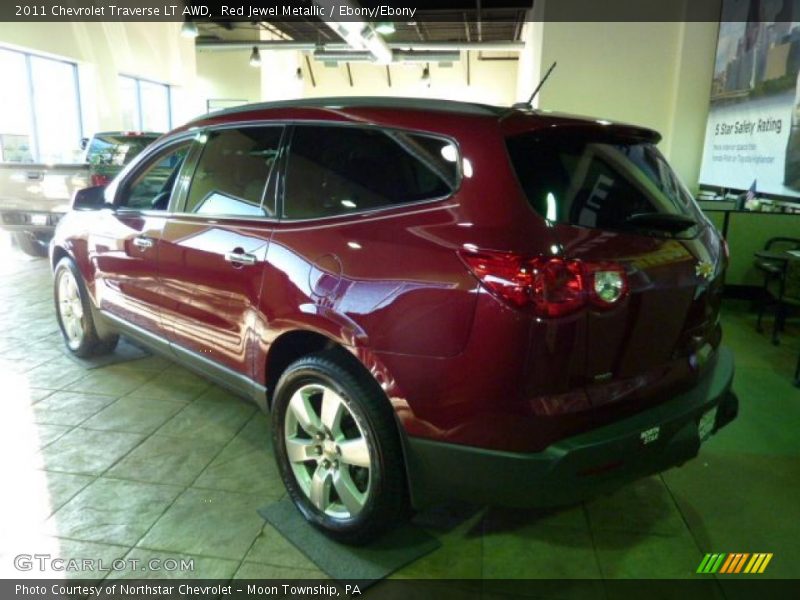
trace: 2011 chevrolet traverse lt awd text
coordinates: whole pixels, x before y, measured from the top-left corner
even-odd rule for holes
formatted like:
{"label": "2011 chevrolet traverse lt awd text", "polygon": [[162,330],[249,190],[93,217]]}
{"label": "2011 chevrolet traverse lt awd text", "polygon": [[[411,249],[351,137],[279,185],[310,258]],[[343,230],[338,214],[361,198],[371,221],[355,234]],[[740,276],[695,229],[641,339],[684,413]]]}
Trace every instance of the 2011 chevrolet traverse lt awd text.
{"label": "2011 chevrolet traverse lt awd text", "polygon": [[703,439],[736,417],[738,402],[731,390],[733,358],[720,343],[719,307],[727,248],[656,148],[658,133],[642,128],[537,112],[446,101],[364,98],[334,98],[244,106],[200,118],[159,139],[105,188],[89,188],[76,194],[73,209],[59,224],[51,249],[57,315],[67,347],[80,357],[113,350],[120,333],[136,339],[270,409],[274,450],[287,491],[304,516],[336,539],[357,544],[371,538],[415,508],[448,498],[518,506],[567,504],[694,458]]}

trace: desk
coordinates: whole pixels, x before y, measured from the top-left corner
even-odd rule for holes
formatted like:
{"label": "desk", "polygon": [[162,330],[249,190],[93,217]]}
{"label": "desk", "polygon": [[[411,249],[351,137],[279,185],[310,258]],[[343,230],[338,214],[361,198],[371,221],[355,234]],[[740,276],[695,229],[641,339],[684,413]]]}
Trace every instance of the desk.
{"label": "desk", "polygon": [[792,259],[800,259],[800,255],[795,255],[790,252],[792,251],[779,251],[759,250],[754,253],[757,258],[781,263],[785,265],[785,263]]}
{"label": "desk", "polygon": [[[727,286],[746,286],[752,288],[763,286],[763,277],[754,264],[753,258],[757,251],[762,251],[768,239],[775,237],[799,237],[800,227],[800,214],[775,213],[744,211],[715,211],[707,209],[707,213],[728,242],[730,250],[730,262],[725,280]],[[784,261],[791,257],[783,257],[779,260]]]}

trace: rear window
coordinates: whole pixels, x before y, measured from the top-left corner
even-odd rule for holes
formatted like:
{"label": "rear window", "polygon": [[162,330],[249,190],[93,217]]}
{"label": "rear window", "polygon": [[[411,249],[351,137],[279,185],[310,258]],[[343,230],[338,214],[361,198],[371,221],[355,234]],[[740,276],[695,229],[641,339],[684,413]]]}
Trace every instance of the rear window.
{"label": "rear window", "polygon": [[456,188],[458,175],[458,152],[455,144],[446,139],[431,136],[371,128],[297,125],[292,136],[288,163],[283,216],[292,219],[318,218],[376,209],[448,196]]}
{"label": "rear window", "polygon": [[122,166],[127,164],[147,146],[156,140],[158,136],[116,136],[104,135],[93,138],[87,151],[86,160],[92,165]]}
{"label": "rear window", "polygon": [[[525,134],[508,138],[507,145],[513,167],[531,206],[542,216],[551,221],[598,229],[651,233],[687,237],[695,235],[697,226],[689,223],[701,220],[694,201],[656,147],[650,143],[587,140],[585,136],[577,137],[537,134]],[[681,221],[688,225],[675,231],[674,222]]]}

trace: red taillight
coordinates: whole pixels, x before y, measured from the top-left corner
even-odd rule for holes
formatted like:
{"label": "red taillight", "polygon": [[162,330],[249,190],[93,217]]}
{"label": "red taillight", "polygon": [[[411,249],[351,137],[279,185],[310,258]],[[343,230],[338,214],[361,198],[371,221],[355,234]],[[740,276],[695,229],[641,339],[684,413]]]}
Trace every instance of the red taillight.
{"label": "red taillight", "polygon": [[92,186],[103,186],[108,184],[110,180],[108,176],[94,173],[96,174],[92,174],[90,179]]}
{"label": "red taillight", "polygon": [[606,262],[598,263],[553,257],[524,257],[517,254],[492,251],[462,251],[458,254],[471,271],[490,292],[516,308],[527,309],[542,317],[560,317],[579,310],[589,302],[600,308],[611,308],[628,294],[627,278],[621,265]]}

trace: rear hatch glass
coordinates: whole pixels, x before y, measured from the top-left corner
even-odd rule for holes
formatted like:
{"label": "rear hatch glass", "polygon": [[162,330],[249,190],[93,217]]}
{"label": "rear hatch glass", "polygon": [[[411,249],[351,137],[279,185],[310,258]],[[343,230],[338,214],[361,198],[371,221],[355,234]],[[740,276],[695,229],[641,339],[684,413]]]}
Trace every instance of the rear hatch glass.
{"label": "rear hatch glass", "polygon": [[512,164],[530,204],[542,216],[550,221],[600,229],[681,238],[695,237],[700,218],[693,200],[656,147],[646,142],[627,142],[611,139],[588,139],[582,135],[523,134],[509,138],[507,144]]}

